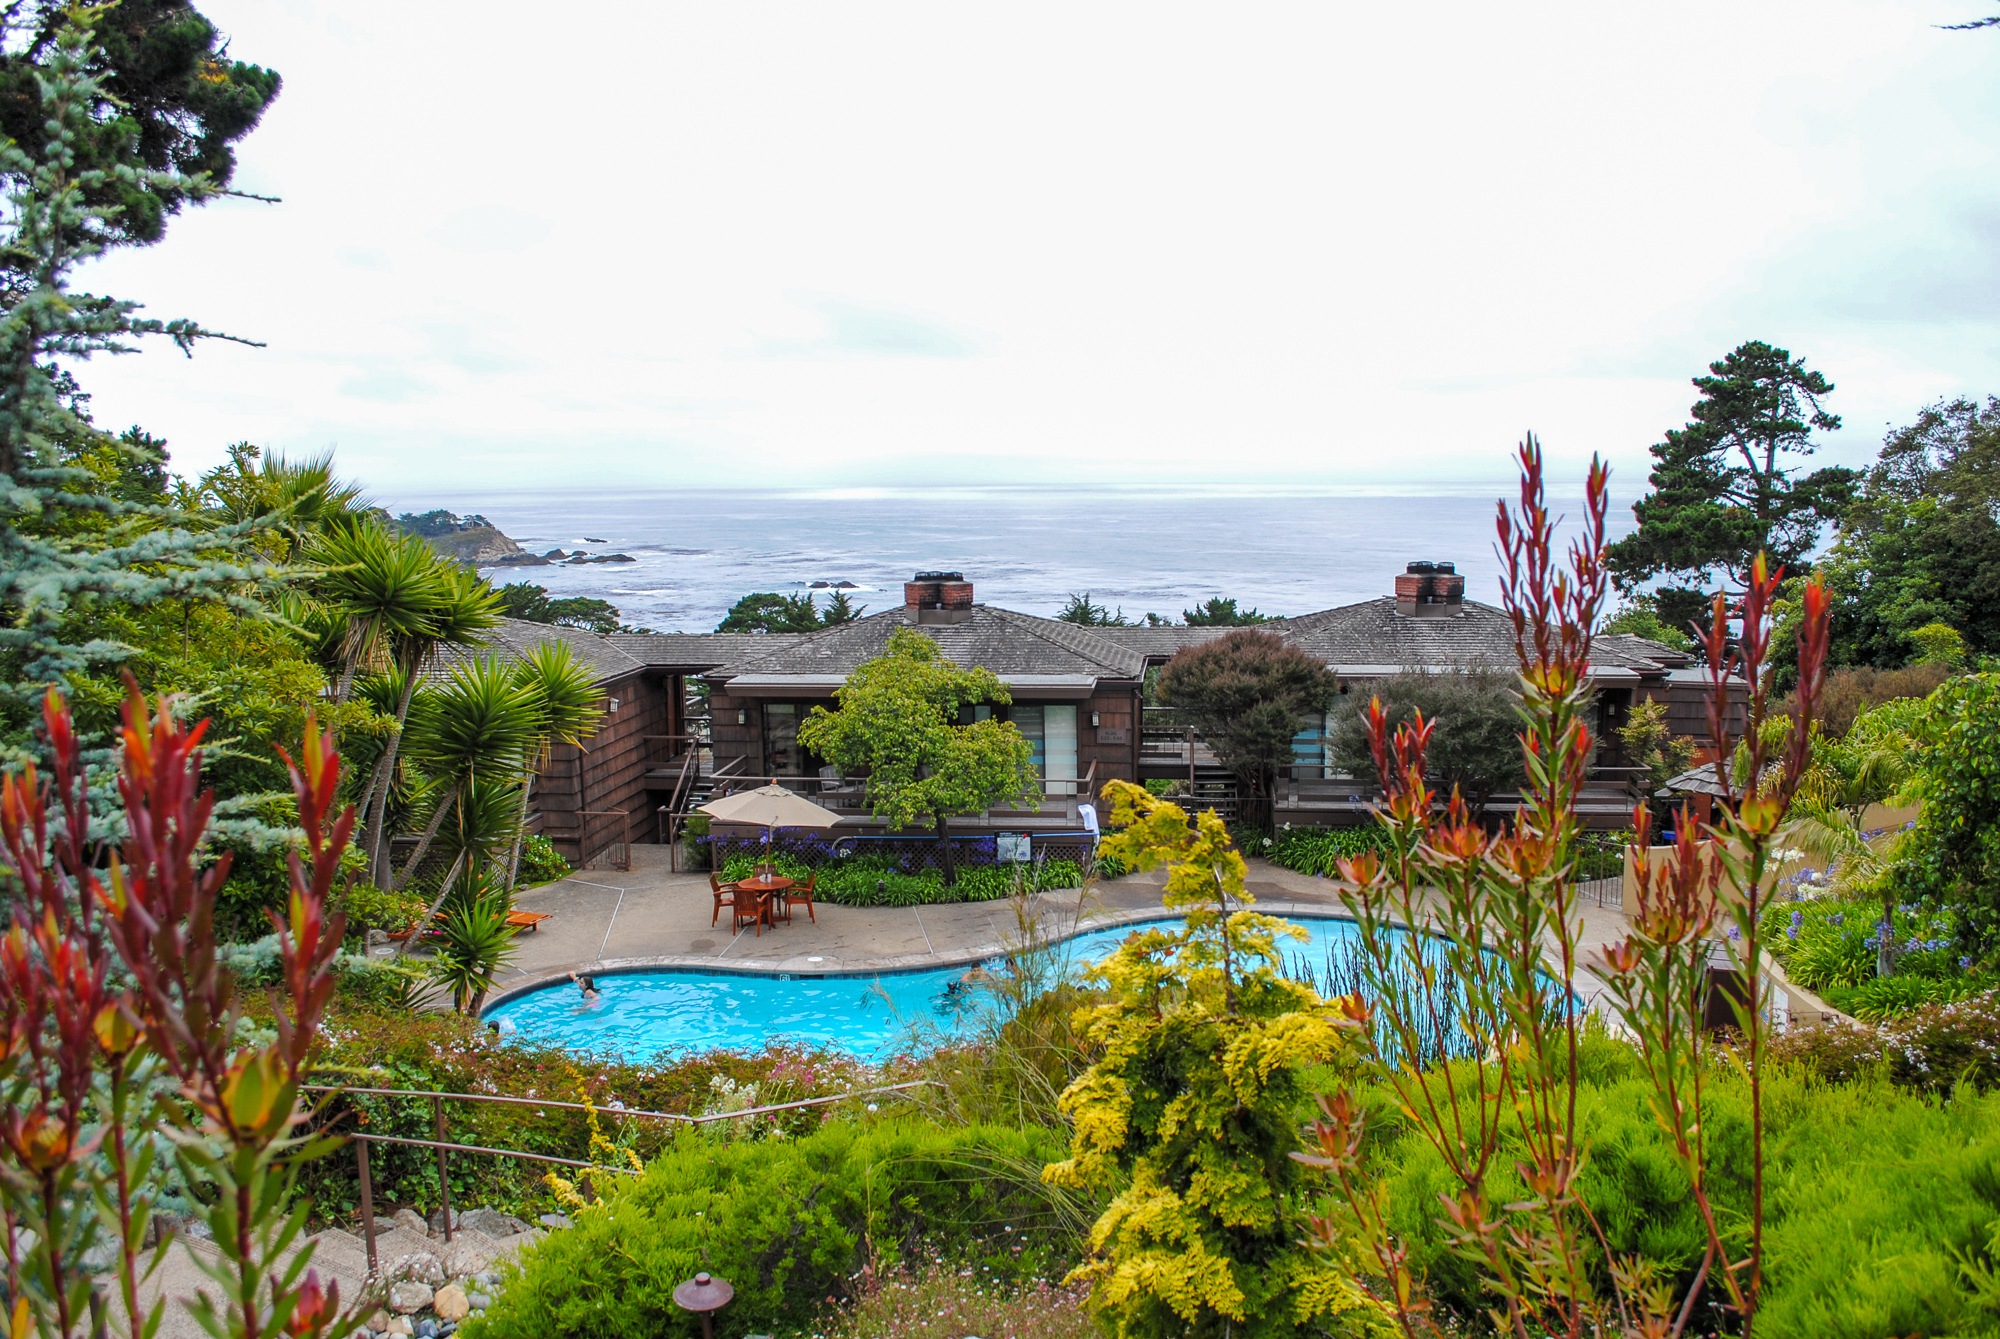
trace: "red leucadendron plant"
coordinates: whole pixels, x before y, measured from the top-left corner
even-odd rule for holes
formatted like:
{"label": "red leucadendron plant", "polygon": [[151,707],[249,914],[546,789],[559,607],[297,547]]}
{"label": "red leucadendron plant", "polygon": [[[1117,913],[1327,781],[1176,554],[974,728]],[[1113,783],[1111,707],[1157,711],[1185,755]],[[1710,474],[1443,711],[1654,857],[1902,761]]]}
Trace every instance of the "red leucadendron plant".
{"label": "red leucadendron plant", "polygon": [[124,707],[117,788],[126,836],[107,850],[91,846],[93,807],[66,703],[51,690],[42,710],[52,776],[45,781],[32,766],[0,780],[0,881],[13,896],[9,928],[0,940],[0,1077],[9,1098],[0,1114],[0,1211],[8,1237],[9,1336],[91,1334],[99,1324],[141,1339],[158,1329],[167,1300],[141,1303],[153,1202],[170,1164],[202,1204],[217,1256],[193,1255],[216,1284],[183,1303],[217,1339],[322,1339],[351,1331],[334,1286],[323,1286],[298,1244],[305,1210],[288,1208],[295,1164],[329,1150],[332,1140],[298,1136],[301,1073],[333,987],[342,918],[328,906],[354,812],[333,813],[341,764],[330,738],[309,718],[298,757],[287,756],[305,850],[292,856],[288,914],[274,917],[284,978],[275,993],[275,1037],[254,1040],[240,1024],[233,981],[217,957],[212,915],[230,860],[203,851],[214,795],[200,786],[202,724],[183,728],[162,700],[152,710],[134,686]]}
{"label": "red leucadendron plant", "polygon": [[[1672,855],[1649,860],[1646,808],[1635,809],[1639,893],[1627,936],[1591,963],[1607,984],[1606,1003],[1635,1045],[1654,1090],[1653,1112],[1686,1174],[1709,1240],[1692,1285],[1677,1298],[1655,1262],[1613,1253],[1578,1184],[1589,1151],[1577,1124],[1576,1054],[1583,1018],[1568,989],[1581,964],[1576,812],[1594,745],[1589,655],[1607,584],[1603,560],[1608,470],[1594,462],[1587,480],[1583,536],[1558,553],[1534,437],[1520,450],[1520,502],[1498,516],[1504,603],[1513,625],[1522,696],[1525,787],[1517,812],[1493,834],[1456,794],[1442,798],[1426,784],[1425,752],[1433,724],[1419,717],[1391,731],[1378,702],[1370,707],[1371,740],[1386,794],[1377,814],[1389,837],[1387,853],[1341,862],[1343,899],[1356,922],[1365,991],[1342,1002],[1367,1055],[1366,1072],[1389,1087],[1414,1130],[1437,1150],[1456,1189],[1443,1197],[1442,1225],[1452,1248],[1479,1270],[1496,1330],[1519,1338],[1614,1334],[1659,1339],[1682,1335],[1712,1285],[1746,1336],[1752,1333],[1761,1281],[1763,1221],[1762,1073],[1770,1007],[1759,929],[1781,823],[1804,767],[1828,643],[1828,598],[1816,582],[1805,588],[1796,715],[1779,749],[1763,736],[1772,607],[1781,577],[1758,558],[1738,599],[1715,598],[1705,642],[1712,731],[1729,795],[1706,826],[1683,811]],[[1412,1337],[1443,1332],[1365,1155],[1365,1106],[1353,1090],[1322,1097],[1303,1161],[1331,1175],[1339,1211],[1312,1220],[1315,1239],[1327,1247],[1361,1245],[1402,1329]],[[1751,1218],[1744,1231],[1726,1235],[1708,1195],[1702,1082],[1727,1046],[1749,1079],[1752,1113]],[[1742,980],[1733,1039],[1720,1038],[1703,1026],[1710,954],[1721,943]]]}

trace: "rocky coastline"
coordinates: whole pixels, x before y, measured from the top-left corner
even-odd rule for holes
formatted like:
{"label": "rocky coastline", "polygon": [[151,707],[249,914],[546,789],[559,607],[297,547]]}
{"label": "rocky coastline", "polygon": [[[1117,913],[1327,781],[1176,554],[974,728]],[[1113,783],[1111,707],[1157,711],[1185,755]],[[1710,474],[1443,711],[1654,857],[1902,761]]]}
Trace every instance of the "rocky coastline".
{"label": "rocky coastline", "polygon": [[471,567],[484,568],[631,563],[638,560],[625,553],[598,554],[583,550],[569,551],[557,548],[538,555],[525,549],[486,518],[478,514],[458,515],[442,508],[422,513],[405,513],[393,517],[385,512],[378,513],[384,522],[398,530],[424,539],[440,554]]}

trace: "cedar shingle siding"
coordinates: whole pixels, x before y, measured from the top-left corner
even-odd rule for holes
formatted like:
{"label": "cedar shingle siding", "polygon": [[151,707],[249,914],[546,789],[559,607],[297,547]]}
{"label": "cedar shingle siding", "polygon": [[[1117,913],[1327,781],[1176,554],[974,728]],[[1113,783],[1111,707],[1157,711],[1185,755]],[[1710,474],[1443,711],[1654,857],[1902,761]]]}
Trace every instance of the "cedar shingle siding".
{"label": "cedar shingle siding", "polygon": [[[579,852],[578,810],[627,810],[633,841],[655,840],[658,808],[672,786],[683,746],[663,737],[688,735],[685,702],[690,684],[708,690],[712,768],[762,776],[767,768],[767,720],[834,704],[834,690],[855,667],[882,653],[893,630],[910,626],[935,640],[950,661],[995,672],[1022,706],[1068,704],[1077,712],[1077,775],[1135,780],[1140,776],[1143,676],[1182,648],[1227,634],[1227,628],[1087,628],[978,603],[943,614],[899,606],[831,629],[805,634],[597,634],[508,620],[483,653],[518,656],[538,641],[560,639],[592,670],[619,706],[583,749],[558,749],[537,780],[534,807],[538,827],[574,858]],[[1387,597],[1263,624],[1259,629],[1292,642],[1356,684],[1398,671],[1513,664],[1513,626],[1503,610],[1468,600],[1447,616],[1410,617]],[[1599,637],[1591,669],[1604,705],[1600,728],[1605,735],[1640,698],[1664,699],[1673,731],[1706,739],[1706,684],[1687,655],[1636,636]]]}

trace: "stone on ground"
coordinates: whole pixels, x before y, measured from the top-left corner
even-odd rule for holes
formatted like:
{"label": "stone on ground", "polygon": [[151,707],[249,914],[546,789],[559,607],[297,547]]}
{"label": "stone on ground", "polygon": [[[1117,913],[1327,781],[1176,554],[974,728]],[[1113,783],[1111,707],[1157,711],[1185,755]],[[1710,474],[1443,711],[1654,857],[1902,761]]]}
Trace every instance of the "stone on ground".
{"label": "stone on ground", "polygon": [[403,1228],[424,1236],[429,1236],[430,1228],[423,1217],[411,1209],[404,1208],[398,1210],[389,1218],[389,1223],[392,1227]]}
{"label": "stone on ground", "polygon": [[467,1293],[456,1284],[449,1284],[437,1291],[433,1299],[432,1306],[439,1319],[447,1321],[462,1321],[470,1312],[470,1305]]}
{"label": "stone on ground", "polygon": [[435,1291],[427,1284],[410,1279],[392,1284],[389,1295],[390,1310],[407,1316],[432,1304]]}
{"label": "stone on ground", "polygon": [[480,1208],[464,1212],[454,1224],[455,1229],[461,1226],[481,1233],[490,1238],[499,1239],[529,1230],[530,1225],[517,1217],[487,1208]]}

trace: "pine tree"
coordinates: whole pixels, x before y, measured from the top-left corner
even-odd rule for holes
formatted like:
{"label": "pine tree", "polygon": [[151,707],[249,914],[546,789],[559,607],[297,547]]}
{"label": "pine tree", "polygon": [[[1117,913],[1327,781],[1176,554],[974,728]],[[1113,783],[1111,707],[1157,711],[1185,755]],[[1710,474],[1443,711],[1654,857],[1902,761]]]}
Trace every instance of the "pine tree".
{"label": "pine tree", "polygon": [[1662,619],[1679,627],[1717,584],[1740,578],[1760,551],[1776,565],[1797,567],[1812,554],[1826,525],[1837,519],[1852,491],[1856,472],[1835,466],[1802,473],[1787,462],[1813,454],[1812,432],[1839,429],[1840,419],[1822,406],[1834,384],[1783,349],[1749,340],[1709,367],[1712,375],[1692,380],[1701,395],[1685,428],[1670,431],[1652,450],[1651,492],[1633,506],[1639,530],[1610,547],[1606,556],[1619,589],[1630,591],[1661,577],[1670,584],[1658,596]]}

